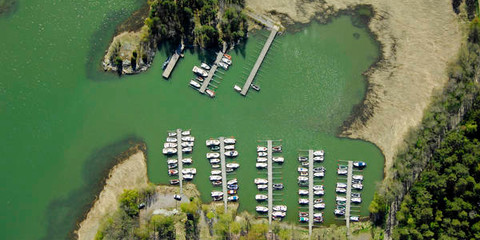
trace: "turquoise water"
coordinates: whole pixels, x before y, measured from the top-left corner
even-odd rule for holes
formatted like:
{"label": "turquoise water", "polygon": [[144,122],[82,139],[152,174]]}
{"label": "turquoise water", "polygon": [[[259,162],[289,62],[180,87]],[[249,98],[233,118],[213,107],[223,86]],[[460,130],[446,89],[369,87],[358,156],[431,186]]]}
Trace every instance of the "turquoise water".
{"label": "turquoise water", "polygon": [[[289,206],[288,219],[295,222],[297,213],[296,157],[299,149],[325,148],[327,173],[325,179],[327,208],[325,212],[328,223],[333,223],[334,183],[336,179],[335,169],[338,159],[364,160],[369,164],[364,173],[366,177],[361,214],[367,215],[375,184],[383,178],[383,157],[379,149],[371,143],[334,137],[337,130],[349,115],[354,105],[361,102],[366,90],[366,83],[361,74],[373,63],[379,54],[377,46],[364,29],[352,26],[349,16],[342,16],[325,25],[314,23],[295,33],[285,33],[277,38],[255,81],[263,88],[260,92],[250,91],[246,99],[233,91],[233,85],[244,81],[257,56],[268,33],[261,31],[251,34],[247,42],[231,52],[235,64],[222,75],[215,100],[201,95],[188,86],[192,66],[201,62],[199,53],[189,49],[176,67],[170,80],[166,81],[161,78],[161,65],[168,54],[163,50],[159,52],[151,69],[139,75],[118,77],[98,69],[99,61],[114,31],[114,27],[139,6],[139,1],[76,1],[72,2],[32,0],[19,2],[18,9],[13,15],[0,19],[2,34],[0,61],[0,157],[1,202],[6,207],[1,217],[0,239],[56,239],[65,237],[91,201],[105,170],[111,165],[113,157],[136,141],[146,141],[148,149],[148,171],[151,182],[165,183],[167,179],[165,157],[160,153],[167,129],[190,128],[198,140],[193,156],[198,175],[194,180],[206,202],[211,188],[208,178],[210,167],[205,157],[204,140],[210,137],[234,136],[238,139],[239,161],[241,166],[237,174],[240,184],[240,209],[253,211],[256,204],[253,195],[256,191],[253,180],[258,173],[254,167],[257,139],[283,139],[285,162],[283,169],[283,176],[286,187],[283,198]],[[352,37],[357,32],[360,38]]]}

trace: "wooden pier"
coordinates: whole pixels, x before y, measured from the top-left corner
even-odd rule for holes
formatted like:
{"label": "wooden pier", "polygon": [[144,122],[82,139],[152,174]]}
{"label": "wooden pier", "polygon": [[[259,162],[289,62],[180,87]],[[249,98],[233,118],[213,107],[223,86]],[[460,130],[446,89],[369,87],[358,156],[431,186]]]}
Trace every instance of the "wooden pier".
{"label": "wooden pier", "polygon": [[309,172],[308,177],[309,175],[309,183],[308,187],[309,199],[309,219],[308,223],[309,231],[309,235],[311,238],[314,219],[314,201],[313,197],[314,193],[313,189],[314,183],[314,175],[313,170],[314,166],[313,155],[314,150],[309,150],[308,153],[309,169],[308,167]]}
{"label": "wooden pier", "polygon": [[273,41],[279,29],[279,27],[277,26],[273,26],[270,34],[266,42],[255,63],[241,91],[240,92],[241,95],[246,96],[257,73]]}
{"label": "wooden pier", "polygon": [[346,222],[347,232],[347,237],[349,234],[350,218],[351,198],[352,177],[353,167],[353,161],[348,161],[347,178],[347,190],[346,195],[347,193],[346,200],[347,198],[346,205],[345,218]]}
{"label": "wooden pier", "polygon": [[182,129],[178,129],[176,130],[177,136],[177,152],[178,160],[177,158],[178,164],[179,183],[180,187],[180,195],[183,195],[183,175],[182,171],[183,169],[183,165],[182,161],[183,155],[181,143],[182,143]]}
{"label": "wooden pier", "polygon": [[184,47],[183,40],[179,48],[180,49],[175,50],[174,54],[172,56],[167,66],[163,72],[162,75],[165,79],[168,79],[170,77],[171,73],[179,60],[184,49]]}
{"label": "wooden pier", "polygon": [[226,172],[225,153],[225,148],[224,137],[219,137],[220,143],[220,157],[221,161],[222,181],[222,186],[223,194],[224,208],[226,214],[227,212],[227,197],[228,199],[227,190],[227,183]]}
{"label": "wooden pier", "polygon": [[268,216],[269,224],[270,226],[272,222],[273,202],[273,175],[272,170],[273,166],[272,155],[272,140],[267,140],[267,176],[268,184],[267,182],[268,190]]}

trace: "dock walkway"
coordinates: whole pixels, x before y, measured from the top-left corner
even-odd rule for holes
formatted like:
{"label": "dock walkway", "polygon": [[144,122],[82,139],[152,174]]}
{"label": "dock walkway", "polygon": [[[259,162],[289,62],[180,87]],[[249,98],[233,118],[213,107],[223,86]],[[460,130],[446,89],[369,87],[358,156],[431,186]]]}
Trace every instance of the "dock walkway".
{"label": "dock walkway", "polygon": [[267,140],[267,176],[268,184],[267,182],[268,190],[268,212],[269,224],[270,226],[272,222],[273,202],[273,175],[272,170],[273,166],[272,155],[272,140]]}
{"label": "dock walkway", "polygon": [[222,52],[218,52],[217,55],[216,59],[210,70],[206,79],[205,78],[199,90],[200,93],[204,94],[206,90],[210,84],[210,82],[212,79],[218,67],[218,65],[217,65],[221,60],[223,56],[224,53]]}
{"label": "dock walkway", "polygon": [[349,232],[350,218],[351,199],[352,175],[353,167],[353,161],[348,161],[347,178],[347,190],[346,195],[347,193],[346,200],[347,198],[346,207],[345,216],[347,231],[347,236]]}
{"label": "dock walkway", "polygon": [[227,190],[227,184],[226,171],[225,154],[225,150],[224,137],[219,137],[220,143],[220,157],[221,161],[222,181],[222,187],[223,193],[224,209],[226,213],[227,211],[227,197],[228,199]]}
{"label": "dock walkway", "polygon": [[309,229],[309,236],[313,235],[312,234],[312,231],[314,219],[314,202],[313,198],[314,192],[313,193],[314,179],[314,175],[313,170],[314,166],[313,155],[314,150],[310,150],[308,151],[309,171],[309,175],[308,173],[309,179],[309,186],[308,190],[309,196],[309,219],[308,223]]}
{"label": "dock walkway", "polygon": [[182,161],[183,155],[181,143],[182,143],[182,131],[181,129],[177,129],[176,131],[177,135],[177,144],[178,168],[179,179],[180,187],[180,195],[183,195],[183,175],[182,171],[183,169],[183,165]]}

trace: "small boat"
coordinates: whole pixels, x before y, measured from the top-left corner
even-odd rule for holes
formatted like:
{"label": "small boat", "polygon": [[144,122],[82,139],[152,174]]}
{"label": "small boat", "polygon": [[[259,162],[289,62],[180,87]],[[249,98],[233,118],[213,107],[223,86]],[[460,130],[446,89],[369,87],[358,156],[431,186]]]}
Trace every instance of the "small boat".
{"label": "small boat", "polygon": [[273,214],[272,215],[273,217],[282,218],[286,216],[286,213],[284,212],[279,211],[275,211],[271,213]]}
{"label": "small boat", "polygon": [[200,88],[201,86],[202,85],[193,79],[191,79],[189,83],[192,87],[196,88]]}
{"label": "small boat", "polygon": [[315,191],[313,192],[315,196],[323,196],[324,194],[324,190],[317,190],[319,191]]}
{"label": "small boat", "polygon": [[255,178],[254,181],[254,183],[258,185],[259,184],[268,184],[268,180],[267,179],[259,178]]}
{"label": "small boat", "polygon": [[223,200],[223,196],[215,196],[217,197],[212,197],[213,199],[213,201],[219,201]]}
{"label": "small boat", "polygon": [[308,172],[308,169],[303,167],[298,167],[297,170],[299,172]]}
{"label": "small boat", "polygon": [[300,205],[305,205],[309,203],[309,200],[304,198],[300,198],[298,202]]}
{"label": "small boat", "polygon": [[324,156],[324,150],[316,150],[318,151],[314,151],[313,154],[314,158],[316,156]]}
{"label": "small boat", "polygon": [[219,164],[212,164],[211,166],[213,167],[211,168],[218,169],[221,167]]}
{"label": "small boat", "polygon": [[260,91],[260,87],[259,86],[252,83],[250,86],[252,86],[250,87],[256,91]]}
{"label": "small boat", "polygon": [[230,196],[226,199],[229,201],[238,201],[239,197],[236,195],[232,196]]}
{"label": "small boat", "polygon": [[256,200],[259,201],[264,201],[268,199],[268,196],[264,194],[256,194],[255,197]]}
{"label": "small boat", "polygon": [[309,218],[307,217],[299,217],[299,222],[308,222],[309,220]]}
{"label": "small boat", "polygon": [[242,88],[240,86],[236,85],[234,85],[234,90],[238,92],[241,92]]}
{"label": "small boat", "polygon": [[258,157],[266,157],[268,155],[267,152],[257,152]]}
{"label": "small boat", "polygon": [[209,148],[213,151],[219,151],[220,150],[220,146],[212,146]]}
{"label": "small boat", "polygon": [[267,147],[261,146],[257,146],[257,152],[266,152],[267,151]]}
{"label": "small boat", "polygon": [[231,157],[237,157],[238,155],[238,151],[232,150],[233,151],[228,151],[224,153],[226,155],[224,156]]}
{"label": "small boat", "polygon": [[172,143],[176,143],[178,141],[176,137],[167,137],[166,140],[166,142]]}
{"label": "small boat", "polygon": [[225,58],[220,59],[223,60],[221,61],[229,65],[233,64],[231,63],[233,62],[229,59],[224,57]]}
{"label": "small boat", "polygon": [[353,197],[355,198],[351,198],[351,202],[354,203],[361,203],[362,201],[363,200],[359,197]]}
{"label": "small boat", "polygon": [[193,180],[194,176],[193,174],[185,174],[181,176],[184,178],[182,179],[187,180]]}
{"label": "small boat", "polygon": [[341,209],[335,209],[334,212],[335,215],[344,215],[345,214],[345,210]]}
{"label": "small boat", "polygon": [[177,135],[177,133],[175,132],[168,132],[168,137],[176,137]]}
{"label": "small boat", "polygon": [[183,174],[191,174],[195,175],[197,172],[196,168],[184,168],[182,171]]}
{"label": "small boat", "polygon": [[353,179],[352,182],[352,184],[362,184],[362,180],[357,180]]}
{"label": "small boat", "polygon": [[355,161],[354,163],[353,161],[353,166],[358,167],[356,168],[361,168],[366,167],[366,163],[361,161]]}
{"label": "small boat", "polygon": [[210,152],[206,154],[206,157],[207,159],[218,158],[220,157],[220,153],[216,152]]}
{"label": "small boat", "polygon": [[176,148],[177,147],[177,143],[173,143],[167,142],[168,143],[164,143],[164,148]]}
{"label": "small boat", "polygon": [[222,180],[222,177],[217,175],[212,175],[209,177],[210,181],[217,181]]}
{"label": "small boat", "polygon": [[341,206],[346,206],[346,201],[336,201],[336,205]]}
{"label": "small boat", "polygon": [[314,213],[313,217],[314,216],[316,218],[318,218],[323,217],[323,213]]}
{"label": "small boat", "polygon": [[299,195],[308,195],[309,193],[309,191],[304,189],[299,189],[298,192]]}
{"label": "small boat", "polygon": [[256,163],[256,168],[267,168],[268,164],[266,163]]}
{"label": "small boat", "polygon": [[236,178],[233,179],[228,181],[227,184],[231,185],[232,184],[238,184],[238,179]]}
{"label": "small boat", "polygon": [[314,175],[314,177],[324,177],[325,173],[323,172],[316,172],[312,175]]}
{"label": "small boat", "polygon": [[198,76],[194,79],[197,80],[199,82],[203,82],[204,80],[204,78],[199,76]]}
{"label": "small boat", "polygon": [[177,164],[178,162],[178,160],[176,159],[168,159],[167,162],[168,166],[169,165]]}
{"label": "small boat", "polygon": [[230,195],[234,195],[237,194],[237,190],[229,190],[226,192]]}
{"label": "small boat", "polygon": [[169,171],[168,169],[168,173],[170,176],[177,175],[178,174],[178,170],[174,169],[170,169]]}
{"label": "small boat", "polygon": [[215,92],[213,90],[209,89],[208,90],[207,88],[206,93],[210,98],[214,98],[215,96]]}
{"label": "small boat", "polygon": [[344,188],[336,188],[336,192],[339,193],[346,193],[346,189]]}
{"label": "small boat", "polygon": [[226,164],[227,169],[228,168],[230,168],[234,169],[239,168],[240,165],[237,163],[230,163]]}
{"label": "small boat", "polygon": [[190,153],[194,150],[193,149],[192,147],[184,147],[183,149],[182,147],[182,152],[185,153]]}
{"label": "small boat", "polygon": [[309,162],[301,162],[301,166],[308,167],[309,166]]}
{"label": "small boat", "polygon": [[192,164],[193,162],[192,158],[184,158],[184,160],[183,158],[181,162],[184,164]]}
{"label": "small boat", "polygon": [[336,197],[336,201],[347,201],[346,197],[340,196],[337,195]]}
{"label": "small boat", "polygon": [[257,184],[257,189],[260,190],[264,190],[268,189],[268,185],[262,184],[258,185]]}
{"label": "small boat", "polygon": [[352,193],[351,196],[353,198],[360,198],[361,197],[361,193]]}
{"label": "small boat", "polygon": [[269,160],[267,158],[263,157],[258,157],[257,160],[258,163],[265,163]]}
{"label": "small boat", "polygon": [[318,157],[313,157],[314,162],[323,162],[324,161],[324,157],[322,156],[316,156]]}
{"label": "small boat", "polygon": [[239,189],[239,185],[237,184],[228,184],[227,187],[227,189],[232,190],[238,190]]}
{"label": "small boat", "polygon": [[165,62],[164,62],[162,66],[162,70],[164,70],[167,66],[170,61],[171,57],[170,55],[169,58],[168,56]]}
{"label": "small boat", "polygon": [[348,186],[346,185],[348,184],[339,182],[337,183],[336,184],[336,188],[345,188]]}
{"label": "small boat", "polygon": [[208,76],[208,72],[203,69],[200,68],[196,66],[194,66],[192,70],[195,74],[200,75],[198,76],[206,77]]}
{"label": "small boat", "polygon": [[358,222],[359,220],[359,216],[350,216],[350,221],[354,222]]}
{"label": "small boat", "polygon": [[172,163],[174,164],[168,164],[168,168],[171,169],[177,168],[178,164],[176,163]]}
{"label": "small boat", "polygon": [[180,180],[178,179],[174,179],[170,180],[170,182],[171,185],[175,185],[179,184]]}
{"label": "small boat", "polygon": [[190,136],[184,136],[180,139],[183,141],[188,142],[194,142],[195,138],[196,137]]}
{"label": "small boat", "polygon": [[284,158],[282,157],[274,157],[272,158],[273,162],[279,163],[283,163],[284,162]]}
{"label": "small boat", "polygon": [[212,181],[212,185],[214,186],[218,186],[222,185],[222,181],[220,180],[216,180],[218,181]]}
{"label": "small boat", "polygon": [[313,172],[325,172],[326,171],[325,167],[321,166],[322,167],[317,167],[313,168]]}
{"label": "small boat", "polygon": [[194,142],[182,142],[181,145],[183,147],[194,147]]}
{"label": "small boat", "polygon": [[233,58],[229,55],[225,53],[223,56],[230,60]]}
{"label": "small boat", "polygon": [[313,219],[315,223],[322,223],[323,221],[323,217],[314,217],[314,219]]}
{"label": "small boat", "polygon": [[363,185],[361,184],[352,184],[352,188],[359,190],[362,190],[363,189]]}
{"label": "small boat", "polygon": [[320,190],[324,190],[324,185],[314,185],[312,189],[312,190],[316,191]]}
{"label": "small boat", "polygon": [[235,149],[235,145],[225,145],[224,148],[226,150],[234,150]]}
{"label": "small boat", "polygon": [[211,175],[221,175],[222,171],[220,170],[211,170]]}
{"label": "small boat", "polygon": [[210,164],[216,164],[220,163],[221,160],[217,158],[214,158],[209,160],[210,162]]}
{"label": "small boat", "polygon": [[207,147],[216,146],[220,145],[220,140],[216,139],[210,139],[206,140],[206,145]]}
{"label": "small boat", "polygon": [[230,173],[234,171],[234,169],[230,168],[226,168],[225,172],[226,170],[226,173]]}
{"label": "small boat", "polygon": [[337,174],[340,175],[347,175],[348,174],[348,170],[344,169],[339,169],[341,168],[337,169]]}
{"label": "small boat", "polygon": [[162,154],[169,155],[175,154],[177,153],[177,149],[175,148],[164,148],[162,152],[164,153]]}
{"label": "small boat", "polygon": [[218,63],[216,64],[225,70],[228,70],[229,65],[225,63],[221,62],[220,62]]}
{"label": "small boat", "polygon": [[275,183],[271,186],[276,190],[280,190],[284,188],[284,185],[281,183]]}
{"label": "small boat", "polygon": [[300,176],[298,178],[299,183],[300,182],[307,182],[308,181],[308,177]]}
{"label": "small boat", "polygon": [[223,196],[223,192],[219,191],[212,191],[211,194],[212,197],[221,196]]}
{"label": "small boat", "polygon": [[273,152],[277,153],[282,152],[282,146],[273,146],[272,148],[272,152]]}
{"label": "small boat", "polygon": [[273,206],[273,211],[277,211],[286,212],[287,210],[287,206],[285,205],[277,205]]}
{"label": "small boat", "polygon": [[317,203],[323,203],[324,202],[323,198],[318,198],[314,200],[315,205]]}
{"label": "small boat", "polygon": [[303,171],[299,172],[300,176],[308,176],[309,175],[307,171]]}
{"label": "small boat", "polygon": [[236,139],[234,138],[225,138],[224,141],[225,144],[235,144],[236,143]]}
{"label": "small boat", "polygon": [[268,208],[264,206],[256,206],[256,211],[262,213],[264,213],[268,212]]}
{"label": "small boat", "polygon": [[301,162],[303,162],[308,161],[308,157],[300,156],[299,158],[298,156],[298,161]]}
{"label": "small boat", "polygon": [[313,207],[316,209],[324,209],[325,207],[325,203],[317,203],[316,205],[315,203]]}
{"label": "small boat", "polygon": [[362,181],[363,179],[363,175],[354,175],[351,177],[355,180],[359,180]]}
{"label": "small boat", "polygon": [[210,70],[211,68],[208,64],[204,63],[201,63],[201,68],[205,69],[206,70]]}

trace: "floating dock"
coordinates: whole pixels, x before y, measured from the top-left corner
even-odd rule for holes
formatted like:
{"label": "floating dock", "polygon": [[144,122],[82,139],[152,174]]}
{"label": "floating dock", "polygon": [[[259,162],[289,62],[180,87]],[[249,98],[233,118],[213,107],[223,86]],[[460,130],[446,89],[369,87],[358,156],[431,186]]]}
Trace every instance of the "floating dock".
{"label": "floating dock", "polygon": [[183,195],[183,175],[182,171],[183,169],[183,165],[182,161],[183,155],[181,143],[182,143],[182,131],[181,129],[177,129],[176,131],[177,135],[177,144],[178,168],[179,179],[180,189],[180,195]]}
{"label": "floating dock", "polygon": [[164,70],[162,74],[162,76],[166,79],[168,79],[170,77],[171,73],[179,60],[184,49],[184,47],[183,40],[181,44],[179,47],[174,53],[170,59],[170,60],[167,66]]}
{"label": "floating dock", "polygon": [[227,190],[227,184],[226,171],[225,154],[225,150],[224,137],[219,137],[220,143],[220,157],[221,161],[222,181],[222,186],[223,194],[224,208],[226,214],[227,212],[227,197],[228,199]]}
{"label": "floating dock", "polygon": [[346,195],[347,193],[346,200],[347,198],[346,207],[345,216],[347,231],[347,235],[349,235],[350,218],[351,198],[352,177],[353,167],[353,161],[348,161],[347,178],[347,190]]}
{"label": "floating dock", "polygon": [[273,175],[272,171],[273,167],[272,154],[272,140],[267,140],[267,176],[268,184],[267,182],[268,190],[268,212],[269,224],[270,226],[272,222],[273,202]]}
{"label": "floating dock", "polygon": [[218,52],[217,55],[216,59],[210,70],[206,79],[205,78],[199,90],[200,93],[204,94],[206,90],[210,84],[210,82],[212,79],[218,67],[218,65],[217,65],[221,60],[223,57],[224,52]]}
{"label": "floating dock", "polygon": [[313,235],[312,234],[312,231],[314,219],[314,210],[313,205],[314,207],[314,201],[313,197],[314,193],[313,189],[314,183],[314,177],[313,170],[314,166],[313,155],[313,150],[309,150],[308,152],[309,170],[309,187],[308,191],[309,195],[309,219],[308,223],[309,229],[309,236]]}
{"label": "floating dock", "polygon": [[273,41],[280,27],[276,26],[272,26],[272,30],[266,42],[255,63],[241,91],[240,92],[241,95],[246,96],[257,73]]}

